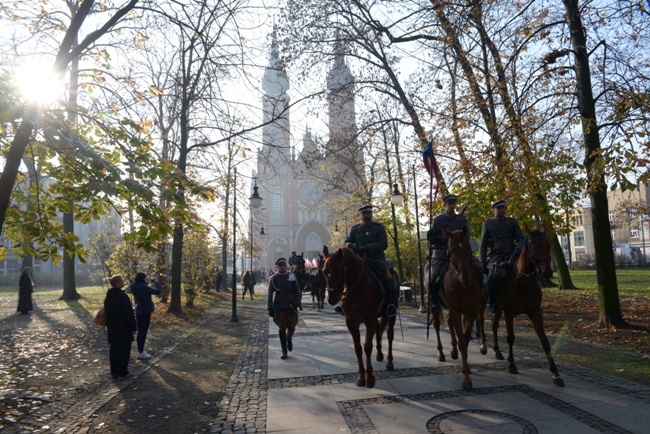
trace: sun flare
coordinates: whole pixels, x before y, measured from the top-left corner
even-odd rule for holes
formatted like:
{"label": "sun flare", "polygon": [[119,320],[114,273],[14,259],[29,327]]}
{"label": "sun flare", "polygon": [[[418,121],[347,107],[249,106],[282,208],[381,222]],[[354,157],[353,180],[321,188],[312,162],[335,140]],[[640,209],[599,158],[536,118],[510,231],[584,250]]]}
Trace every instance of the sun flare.
{"label": "sun flare", "polygon": [[15,81],[17,89],[24,99],[30,102],[46,105],[52,104],[60,94],[62,89],[62,80],[57,78],[52,71],[52,64],[38,61],[30,61],[24,63],[17,68],[16,72]]}

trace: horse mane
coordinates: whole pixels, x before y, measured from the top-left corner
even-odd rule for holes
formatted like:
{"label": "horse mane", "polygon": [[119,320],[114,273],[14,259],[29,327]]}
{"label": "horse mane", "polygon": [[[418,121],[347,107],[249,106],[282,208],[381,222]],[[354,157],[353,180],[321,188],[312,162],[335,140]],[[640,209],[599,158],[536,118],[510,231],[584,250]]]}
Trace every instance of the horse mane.
{"label": "horse mane", "polygon": [[530,238],[533,240],[545,236],[545,234],[539,230],[535,230],[530,234]]}

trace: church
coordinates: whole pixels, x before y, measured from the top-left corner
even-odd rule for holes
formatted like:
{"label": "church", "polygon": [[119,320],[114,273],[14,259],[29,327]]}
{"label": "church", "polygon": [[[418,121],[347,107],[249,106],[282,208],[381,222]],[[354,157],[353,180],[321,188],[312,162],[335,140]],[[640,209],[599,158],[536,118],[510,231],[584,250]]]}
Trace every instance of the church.
{"label": "church", "polygon": [[[364,186],[363,155],[357,143],[357,134],[354,93],[354,79],[345,61],[342,45],[337,43],[334,49],[334,61],[327,75],[328,122],[329,138],[323,146],[318,145],[318,138],[313,137],[309,129],[304,132],[302,149],[297,153],[291,143],[289,81],[280,54],[275,32],[273,32],[268,65],[262,79],[263,99],[263,119],[262,146],[257,156],[257,167],[253,174],[260,195],[263,199],[263,205],[252,212],[254,243],[257,252],[257,268],[273,267],[278,258],[283,257],[288,259],[293,251],[309,260],[317,258],[324,245],[329,245],[339,216],[347,210],[341,207],[341,203],[350,203],[348,210],[359,205],[360,201],[354,199],[356,191]],[[264,237],[259,235],[262,227],[265,233]]]}

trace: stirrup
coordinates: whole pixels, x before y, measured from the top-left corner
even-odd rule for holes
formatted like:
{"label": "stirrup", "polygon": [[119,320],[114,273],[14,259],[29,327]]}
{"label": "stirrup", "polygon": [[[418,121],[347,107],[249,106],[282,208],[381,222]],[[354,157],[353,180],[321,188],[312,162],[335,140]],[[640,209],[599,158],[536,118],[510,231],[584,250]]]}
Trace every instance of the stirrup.
{"label": "stirrup", "polygon": [[336,306],[335,305],[334,311],[338,313],[343,315],[344,314],[340,305],[340,304]]}
{"label": "stirrup", "polygon": [[397,314],[397,310],[395,306],[396,305],[391,304],[389,305],[388,305],[386,309],[387,315],[389,317],[395,317]]}

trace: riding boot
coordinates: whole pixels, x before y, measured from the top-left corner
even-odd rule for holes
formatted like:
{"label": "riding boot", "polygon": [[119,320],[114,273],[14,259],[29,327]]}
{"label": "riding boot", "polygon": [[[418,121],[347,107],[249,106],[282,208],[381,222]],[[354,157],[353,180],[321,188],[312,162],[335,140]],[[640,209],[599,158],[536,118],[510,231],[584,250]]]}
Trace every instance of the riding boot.
{"label": "riding boot", "polygon": [[294,332],[290,331],[287,334],[287,348],[289,352],[291,352],[293,348],[292,339]]}
{"label": "riding boot", "polygon": [[431,310],[434,311],[440,311],[441,309],[439,303],[439,299],[440,283],[438,282],[431,282],[430,299],[431,297]]}
{"label": "riding boot", "polygon": [[336,305],[334,309],[335,311],[336,312],[342,315],[344,314],[340,305],[340,303]]}
{"label": "riding boot", "polygon": [[394,280],[391,278],[384,280],[384,285],[386,301],[387,306],[386,310],[388,317],[393,317],[397,315]]}
{"label": "riding boot", "polygon": [[285,359],[288,357],[287,354],[287,336],[285,331],[280,331],[279,334],[281,345],[282,350],[281,359]]}
{"label": "riding boot", "polygon": [[500,307],[497,298],[497,287],[496,283],[492,281],[488,281],[488,286],[487,284],[488,292],[488,304],[492,313],[495,314],[500,312]]}

